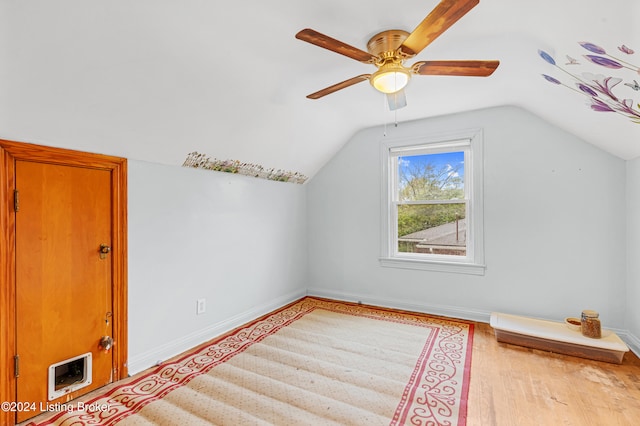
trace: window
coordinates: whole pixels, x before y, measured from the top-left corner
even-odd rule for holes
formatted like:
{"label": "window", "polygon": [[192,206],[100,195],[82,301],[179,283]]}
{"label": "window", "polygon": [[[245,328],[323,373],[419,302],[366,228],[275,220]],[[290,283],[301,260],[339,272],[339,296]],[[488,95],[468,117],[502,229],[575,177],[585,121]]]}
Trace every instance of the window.
{"label": "window", "polygon": [[381,262],[383,266],[480,274],[484,274],[482,207],[482,134],[478,129],[444,136],[422,138],[410,141],[390,141],[383,144],[383,230]]}

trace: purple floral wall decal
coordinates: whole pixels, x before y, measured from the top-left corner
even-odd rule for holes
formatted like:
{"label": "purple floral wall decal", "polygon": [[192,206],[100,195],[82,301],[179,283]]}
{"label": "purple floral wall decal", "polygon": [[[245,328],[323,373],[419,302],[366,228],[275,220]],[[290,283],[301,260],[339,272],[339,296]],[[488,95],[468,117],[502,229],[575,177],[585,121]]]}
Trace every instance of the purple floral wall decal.
{"label": "purple floral wall decal", "polygon": [[628,54],[633,54],[634,52],[635,51],[631,49],[624,45],[620,46],[617,48],[622,52]]}
{"label": "purple floral wall decal", "polygon": [[[634,103],[633,99],[620,97],[614,93],[614,89],[624,78],[600,74],[596,74],[585,72],[578,76],[561,67],[551,54],[539,49],[538,54],[542,59],[567,75],[573,80],[572,84],[565,84],[560,79],[546,74],[542,74],[543,78],[550,83],[563,86],[589,98],[591,110],[601,112],[613,112],[629,118],[632,122],[640,124],[640,104]],[[583,55],[588,62],[610,70],[629,70],[635,73],[634,75],[640,75],[640,67],[632,64],[623,59],[611,55],[602,47],[589,42],[579,42],[580,46],[592,53]],[[636,91],[640,91],[640,84],[635,80],[630,80],[623,84]],[[624,45],[618,46],[618,51],[626,55],[634,55],[634,50]],[[577,60],[567,55],[569,61],[564,65],[581,65]]]}

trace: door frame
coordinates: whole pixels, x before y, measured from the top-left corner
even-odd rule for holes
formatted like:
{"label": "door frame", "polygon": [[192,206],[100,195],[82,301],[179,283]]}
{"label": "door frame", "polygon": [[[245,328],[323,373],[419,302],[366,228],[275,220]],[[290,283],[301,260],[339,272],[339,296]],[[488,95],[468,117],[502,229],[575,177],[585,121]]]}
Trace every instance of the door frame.
{"label": "door frame", "polygon": [[[112,282],[113,304],[113,338],[116,343],[113,347],[113,381],[118,381],[128,376],[127,362],[128,350],[127,317],[127,162],[125,158],[83,152],[0,139],[0,292],[0,402],[16,402],[16,381],[14,369],[14,357],[16,353],[16,274],[16,238],[14,202],[15,178],[15,161],[20,160],[107,170],[111,170],[112,226]],[[0,424],[15,425],[15,412],[7,411],[3,409],[0,413]]]}

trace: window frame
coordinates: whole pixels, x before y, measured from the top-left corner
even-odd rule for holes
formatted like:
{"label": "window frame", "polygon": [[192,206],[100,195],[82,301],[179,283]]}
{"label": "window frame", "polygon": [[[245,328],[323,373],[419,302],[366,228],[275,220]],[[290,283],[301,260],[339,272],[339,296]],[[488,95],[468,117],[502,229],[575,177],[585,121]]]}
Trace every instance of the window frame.
{"label": "window frame", "polygon": [[[407,139],[384,140],[381,144],[382,178],[381,205],[381,248],[380,265],[387,267],[484,275],[486,267],[484,262],[483,189],[483,137],[481,128]],[[466,213],[466,256],[406,253],[398,251],[397,222],[397,207],[400,203],[398,199],[397,158],[403,156],[444,153],[445,152],[464,151],[464,169]]]}

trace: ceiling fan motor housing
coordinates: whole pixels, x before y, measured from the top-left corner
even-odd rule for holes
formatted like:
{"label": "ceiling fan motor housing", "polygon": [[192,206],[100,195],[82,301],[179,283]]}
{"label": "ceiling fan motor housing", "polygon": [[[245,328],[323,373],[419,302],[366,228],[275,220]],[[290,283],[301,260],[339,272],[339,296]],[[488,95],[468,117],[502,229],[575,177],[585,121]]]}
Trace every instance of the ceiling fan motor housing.
{"label": "ceiling fan motor housing", "polygon": [[408,32],[401,30],[386,30],[375,35],[368,41],[367,46],[368,52],[377,57],[382,57],[388,54],[396,55],[396,51],[409,35]]}

